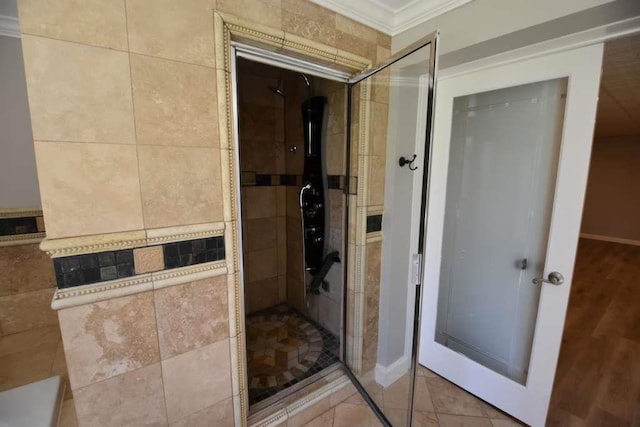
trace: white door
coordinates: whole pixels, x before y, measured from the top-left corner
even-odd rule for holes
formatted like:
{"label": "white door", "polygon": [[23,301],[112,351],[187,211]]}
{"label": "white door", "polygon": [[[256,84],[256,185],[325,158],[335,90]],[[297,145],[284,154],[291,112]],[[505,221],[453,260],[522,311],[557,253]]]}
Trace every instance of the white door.
{"label": "white door", "polygon": [[545,423],[561,341],[578,238],[593,133],[603,48],[600,44],[492,67],[438,80],[426,226],[419,362],[463,388],[530,425],[541,426]]}

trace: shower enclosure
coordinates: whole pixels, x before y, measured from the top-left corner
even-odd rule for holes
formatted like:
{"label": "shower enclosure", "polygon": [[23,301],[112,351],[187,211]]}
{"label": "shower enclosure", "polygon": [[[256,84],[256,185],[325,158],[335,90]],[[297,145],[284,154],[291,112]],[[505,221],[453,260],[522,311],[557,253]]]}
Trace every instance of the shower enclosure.
{"label": "shower enclosure", "polygon": [[[418,315],[421,285],[422,222],[428,179],[430,127],[434,88],[436,34],[431,35],[356,77],[346,72],[237,42],[233,44],[239,151],[243,273],[249,412],[258,417],[291,394],[336,368],[348,376],[385,425],[410,425],[413,405]],[[398,156],[409,158],[418,159],[407,168],[398,170]],[[393,225],[393,233],[384,234],[383,224]]]}
{"label": "shower enclosure", "polygon": [[[249,400],[254,407],[261,407],[285,393],[291,386],[313,381],[319,372],[339,361],[343,276],[340,255],[344,250],[343,233],[345,210],[343,189],[345,161],[344,150],[344,116],[345,88],[342,84],[239,58],[237,65],[242,221]],[[334,155],[327,160],[327,145]]]}

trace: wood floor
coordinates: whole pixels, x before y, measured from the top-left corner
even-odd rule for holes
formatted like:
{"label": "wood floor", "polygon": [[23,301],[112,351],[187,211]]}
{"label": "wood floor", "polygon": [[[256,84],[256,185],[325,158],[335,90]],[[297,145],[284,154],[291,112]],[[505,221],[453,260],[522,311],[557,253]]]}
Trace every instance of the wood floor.
{"label": "wood floor", "polygon": [[548,426],[601,426],[605,427],[628,426],[640,426],[640,246],[634,246],[580,239],[579,247],[560,356],[547,423]]}

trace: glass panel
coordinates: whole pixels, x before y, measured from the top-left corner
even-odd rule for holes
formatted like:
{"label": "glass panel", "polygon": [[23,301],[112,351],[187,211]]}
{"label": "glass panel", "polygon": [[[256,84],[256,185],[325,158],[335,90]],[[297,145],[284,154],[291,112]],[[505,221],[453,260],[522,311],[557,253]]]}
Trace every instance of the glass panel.
{"label": "glass panel", "polygon": [[[346,363],[375,403],[394,426],[407,426],[412,383],[411,368],[412,341],[414,332],[415,285],[411,283],[410,274],[412,252],[417,251],[416,220],[419,216],[421,197],[414,197],[414,190],[421,193],[426,129],[430,46],[426,46],[351,87],[351,177],[367,177],[366,183],[360,182],[351,187],[349,235],[350,255],[357,260],[360,253],[365,258],[361,269],[358,263],[351,268],[350,285],[347,296],[347,316]],[[399,168],[398,156],[412,157],[414,153],[419,155],[411,168],[418,167],[414,172],[408,166]],[[366,238],[357,239],[357,233],[366,230]],[[353,192],[364,192],[362,196]]]}
{"label": "glass panel", "polygon": [[565,78],[459,97],[454,100],[446,201],[436,332],[436,341],[521,384],[526,382],[541,287],[532,284],[532,279],[543,274],[562,128],[567,82]]}

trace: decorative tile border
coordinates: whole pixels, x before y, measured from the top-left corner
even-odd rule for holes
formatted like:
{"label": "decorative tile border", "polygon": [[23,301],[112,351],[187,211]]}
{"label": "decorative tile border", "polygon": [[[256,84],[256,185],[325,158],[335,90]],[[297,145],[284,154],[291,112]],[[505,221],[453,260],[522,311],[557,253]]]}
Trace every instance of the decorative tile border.
{"label": "decorative tile border", "polygon": [[130,278],[117,280],[96,284],[79,286],[66,289],[60,289],[55,292],[51,306],[53,310],[58,310],[83,305],[125,296],[148,291],[153,290],[152,274],[148,273]]}
{"label": "decorative tile border", "polygon": [[77,255],[68,257],[56,258],[53,260],[57,285],[59,289],[61,289],[124,278],[130,277],[134,275],[133,249],[126,249],[124,250],[103,252],[91,254]]}
{"label": "decorative tile border", "polygon": [[55,294],[51,305],[52,309],[57,310],[83,305],[162,288],[186,283],[211,277],[227,274],[226,261],[216,261],[154,273],[147,273],[115,280],[57,290]]}
{"label": "decorative tile border", "polygon": [[43,231],[38,229],[38,217],[22,217],[18,218],[0,218],[0,236],[4,236],[37,233]]}
{"label": "decorative tile border", "polygon": [[165,244],[163,246],[163,252],[165,268],[170,269],[208,262],[217,261],[225,259],[225,248],[223,236],[201,239]]}
{"label": "decorative tile border", "polygon": [[[110,251],[54,258],[54,266],[58,288],[63,289],[131,277],[135,275],[136,267],[132,248],[114,251]],[[165,270],[218,261],[225,259],[225,248],[223,235],[207,238],[161,244]]]}
{"label": "decorative tile border", "polygon": [[[242,187],[251,186],[303,186],[303,175],[283,174],[257,174],[254,172],[242,171],[240,177],[241,185]],[[327,175],[327,183],[329,189],[344,189],[345,177],[342,175]]]}
{"label": "decorative tile border", "polygon": [[0,246],[8,246],[35,243],[40,242],[45,236],[45,230],[42,210],[28,208],[30,209],[6,209],[0,210]]}
{"label": "decorative tile border", "polygon": [[366,223],[366,233],[380,232],[382,229],[382,214],[377,214],[379,215],[375,215],[367,216]]}
{"label": "decorative tile border", "polygon": [[104,234],[57,239],[44,239],[40,245],[40,249],[44,251],[53,258],[75,255],[135,248],[188,240],[205,238],[223,235],[225,230],[225,222],[215,222],[182,226]]}

